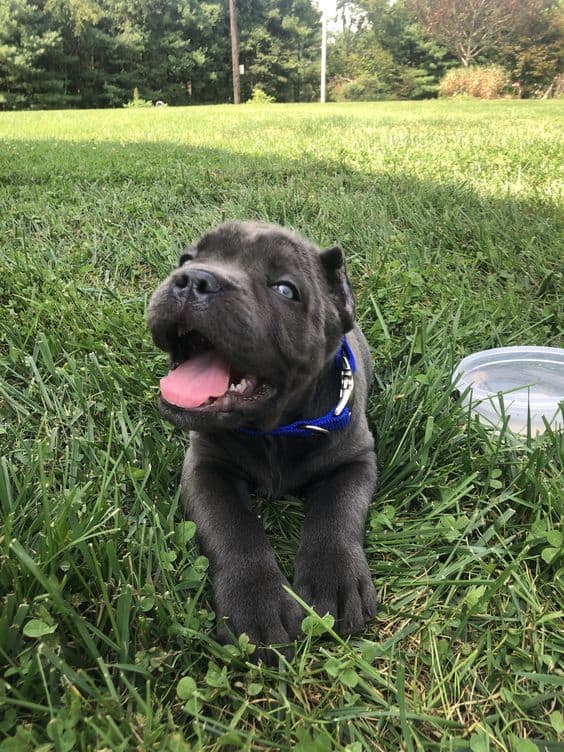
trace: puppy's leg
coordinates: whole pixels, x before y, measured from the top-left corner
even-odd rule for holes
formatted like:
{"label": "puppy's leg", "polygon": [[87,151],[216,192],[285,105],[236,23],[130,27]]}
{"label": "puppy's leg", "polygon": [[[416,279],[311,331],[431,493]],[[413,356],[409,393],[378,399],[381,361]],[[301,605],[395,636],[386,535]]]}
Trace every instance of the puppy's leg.
{"label": "puppy's leg", "polygon": [[295,566],[294,589],[321,615],[330,612],[336,618],[335,629],[342,634],[359,631],[376,612],[376,595],[363,548],[365,520],[376,482],[376,464],[373,454],[365,458],[336,468],[334,472],[311,490],[306,500],[306,514]]}
{"label": "puppy's leg", "polygon": [[[260,646],[290,642],[298,635],[303,617],[302,610],[283,588],[287,582],[278,568],[273,551],[267,540],[262,526],[250,507],[250,498],[244,483],[228,475],[222,466],[207,460],[194,464],[188,459],[183,478],[183,494],[188,510],[188,516],[197,524],[197,537],[201,550],[209,560],[212,587],[218,624],[218,638],[224,642],[244,632],[249,636],[251,642]],[[263,648],[258,648],[253,657],[271,663],[276,660],[276,655]]]}

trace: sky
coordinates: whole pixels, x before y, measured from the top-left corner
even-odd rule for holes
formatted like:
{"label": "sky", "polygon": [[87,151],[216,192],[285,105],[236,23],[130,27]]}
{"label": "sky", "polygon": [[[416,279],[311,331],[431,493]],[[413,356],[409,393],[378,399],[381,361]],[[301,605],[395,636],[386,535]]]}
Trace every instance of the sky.
{"label": "sky", "polygon": [[336,13],[336,0],[315,0],[320,10],[326,12],[328,21],[328,28],[330,31],[336,29],[336,23],[335,19]]}
{"label": "sky", "polygon": [[325,10],[328,18],[332,18],[336,13],[336,0],[317,0],[317,3],[320,9],[321,10]]}

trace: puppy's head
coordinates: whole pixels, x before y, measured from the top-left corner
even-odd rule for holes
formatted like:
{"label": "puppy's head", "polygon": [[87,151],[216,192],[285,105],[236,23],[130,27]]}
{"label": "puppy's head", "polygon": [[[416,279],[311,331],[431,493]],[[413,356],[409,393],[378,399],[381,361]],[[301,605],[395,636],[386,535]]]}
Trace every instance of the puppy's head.
{"label": "puppy's head", "polygon": [[336,352],[342,335],[353,327],[354,304],[345,269],[342,251],[337,247],[322,251],[309,241],[281,227],[259,223],[234,222],[225,224],[208,233],[181,255],[178,268],[160,285],[151,298],[148,310],[148,323],[156,345],[170,354],[170,372],[161,382],[160,411],[174,425],[195,430],[211,430],[249,426],[267,430],[278,424],[284,412],[305,394]]}

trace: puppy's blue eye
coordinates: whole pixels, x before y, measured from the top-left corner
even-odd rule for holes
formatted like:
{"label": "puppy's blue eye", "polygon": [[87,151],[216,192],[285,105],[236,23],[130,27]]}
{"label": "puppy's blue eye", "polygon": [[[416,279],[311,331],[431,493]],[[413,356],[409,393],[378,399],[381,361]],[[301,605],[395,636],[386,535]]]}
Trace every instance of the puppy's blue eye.
{"label": "puppy's blue eye", "polygon": [[297,289],[292,283],[285,281],[280,281],[271,286],[272,288],[278,292],[282,296],[290,300],[299,300],[299,294]]}

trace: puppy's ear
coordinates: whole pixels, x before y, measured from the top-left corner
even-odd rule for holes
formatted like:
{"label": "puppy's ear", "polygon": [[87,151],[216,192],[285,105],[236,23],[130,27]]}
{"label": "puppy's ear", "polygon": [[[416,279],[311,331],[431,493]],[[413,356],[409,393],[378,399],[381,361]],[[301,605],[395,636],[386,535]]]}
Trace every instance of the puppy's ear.
{"label": "puppy's ear", "polygon": [[330,288],[332,296],[337,306],[343,327],[345,333],[351,330],[354,324],[355,312],[354,298],[346,270],[344,255],[342,249],[338,246],[321,251],[320,257]]}
{"label": "puppy's ear", "polygon": [[196,251],[195,247],[188,247],[183,250],[179,260],[178,266],[181,266],[188,261],[192,260],[196,256]]}

